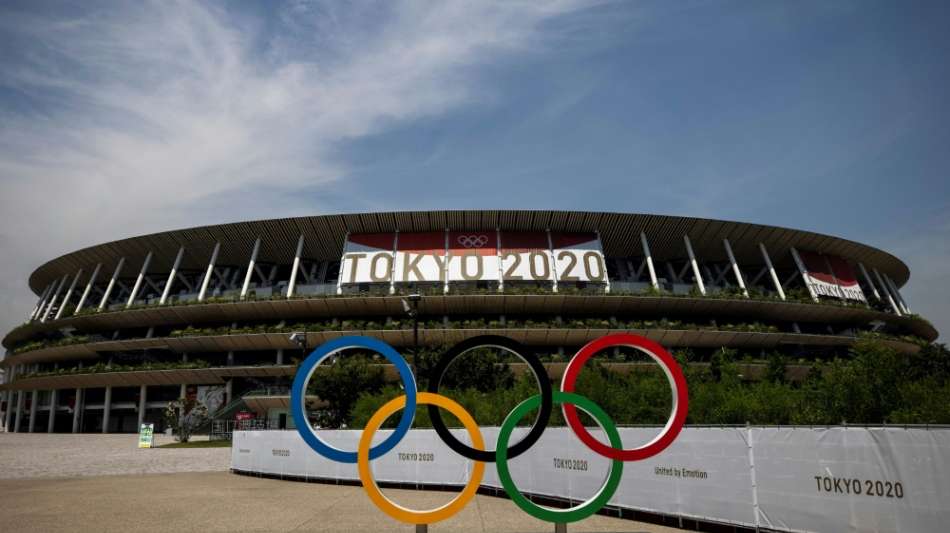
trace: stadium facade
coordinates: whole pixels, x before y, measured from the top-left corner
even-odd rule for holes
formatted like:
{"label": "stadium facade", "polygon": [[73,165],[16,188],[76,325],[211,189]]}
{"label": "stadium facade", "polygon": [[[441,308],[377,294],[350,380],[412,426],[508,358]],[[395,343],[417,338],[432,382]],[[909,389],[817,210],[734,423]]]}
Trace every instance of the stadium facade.
{"label": "stadium facade", "polygon": [[[555,377],[574,349],[609,332],[628,331],[647,336],[670,349],[690,348],[699,357],[726,346],[752,355],[774,351],[810,359],[842,355],[859,337],[873,336],[901,351],[912,352],[938,335],[927,321],[913,314],[899,291],[909,278],[909,268],[894,255],[867,245],[827,235],[763,225],[684,217],[590,212],[485,210],[344,214],[234,223],[164,232],[100,244],[57,257],[38,268],[28,281],[39,300],[25,322],[4,336],[2,421],[9,432],[134,432],[143,421],[163,427],[162,413],[170,400],[192,395],[226,418],[241,410],[279,426],[289,425],[287,388],[302,354],[330,338],[356,334],[375,336],[394,346],[443,345],[486,333],[508,336],[549,356],[548,371]],[[417,324],[407,317],[417,305]],[[750,364],[747,376],[755,378],[756,364]]]}

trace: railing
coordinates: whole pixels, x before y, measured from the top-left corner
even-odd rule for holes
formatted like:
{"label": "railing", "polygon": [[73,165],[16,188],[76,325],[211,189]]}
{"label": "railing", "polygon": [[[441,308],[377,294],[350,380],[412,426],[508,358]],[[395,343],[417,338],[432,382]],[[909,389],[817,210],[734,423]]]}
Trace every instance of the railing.
{"label": "railing", "polygon": [[209,440],[231,440],[234,431],[263,430],[279,430],[279,421],[264,419],[254,418],[243,420],[213,420],[211,426],[209,434]]}

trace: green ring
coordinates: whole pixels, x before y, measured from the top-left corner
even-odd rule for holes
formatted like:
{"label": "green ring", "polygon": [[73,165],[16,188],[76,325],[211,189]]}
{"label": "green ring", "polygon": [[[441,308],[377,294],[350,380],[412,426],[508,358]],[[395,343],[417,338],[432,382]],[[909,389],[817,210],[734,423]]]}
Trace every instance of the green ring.
{"label": "green ring", "polygon": [[[498,438],[496,449],[496,467],[501,484],[513,502],[529,515],[542,520],[555,523],[567,523],[579,521],[594,514],[602,508],[613,495],[619,485],[622,476],[623,462],[618,460],[613,460],[606,481],[597,494],[582,504],[568,509],[551,509],[539,506],[527,499],[518,489],[511,477],[507,462],[508,441],[517,423],[530,411],[540,406],[541,395],[535,395],[516,406],[503,422]],[[621,438],[613,422],[607,414],[591,400],[578,394],[554,391],[552,401],[556,404],[570,403],[590,414],[606,432],[611,445],[615,448],[622,448]]]}

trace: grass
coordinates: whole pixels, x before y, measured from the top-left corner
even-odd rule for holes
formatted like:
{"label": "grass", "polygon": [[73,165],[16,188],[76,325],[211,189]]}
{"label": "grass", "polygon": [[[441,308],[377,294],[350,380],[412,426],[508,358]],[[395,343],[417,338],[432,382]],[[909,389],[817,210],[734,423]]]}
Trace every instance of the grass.
{"label": "grass", "polygon": [[199,441],[177,442],[156,446],[159,448],[208,448],[231,447],[231,440],[216,440],[212,441],[206,440],[197,440]]}

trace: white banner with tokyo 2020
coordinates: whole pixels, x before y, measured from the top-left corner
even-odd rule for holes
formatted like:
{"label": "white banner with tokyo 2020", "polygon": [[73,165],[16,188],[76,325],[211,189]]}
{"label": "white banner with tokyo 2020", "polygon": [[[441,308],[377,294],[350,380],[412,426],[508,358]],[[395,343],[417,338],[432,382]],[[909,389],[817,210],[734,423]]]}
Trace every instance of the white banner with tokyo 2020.
{"label": "white banner with tokyo 2020", "polygon": [[[783,531],[941,532],[950,521],[950,430],[885,428],[685,428],[666,450],[648,459],[624,463],[620,486],[608,504],[617,507]],[[509,462],[511,476],[522,492],[580,500],[589,498],[602,485],[611,461],[590,450],[567,428],[549,428],[532,448]],[[235,431],[232,452],[233,470],[295,477],[358,480],[357,465],[331,461],[312,451],[295,431]],[[469,478],[474,463],[454,453],[432,430],[412,430],[394,449],[370,463],[378,481],[462,486]],[[341,450],[356,450],[361,432],[357,430],[319,430],[320,437]],[[648,441],[658,433],[657,428],[618,428],[626,446]],[[482,486],[502,487],[493,464],[486,467]],[[481,428],[487,447],[493,450],[499,428]],[[459,429],[452,432],[463,443],[471,444],[466,431]],[[391,430],[380,430],[373,438],[374,445],[389,436]],[[510,442],[519,440],[528,428],[516,428]],[[593,428],[593,435],[603,440],[603,435]]]}

